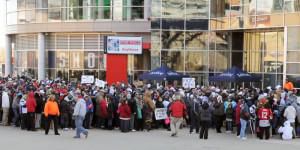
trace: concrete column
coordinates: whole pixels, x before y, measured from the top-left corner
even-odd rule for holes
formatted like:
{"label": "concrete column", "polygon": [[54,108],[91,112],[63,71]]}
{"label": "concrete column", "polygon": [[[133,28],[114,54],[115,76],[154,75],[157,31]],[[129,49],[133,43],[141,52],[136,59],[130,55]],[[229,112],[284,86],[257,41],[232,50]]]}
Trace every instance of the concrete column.
{"label": "concrete column", "polygon": [[5,74],[6,78],[7,76],[12,74],[12,48],[11,37],[10,35],[6,35],[5,51]]}
{"label": "concrete column", "polygon": [[44,80],[45,78],[45,37],[44,33],[39,33],[38,36],[38,80]]}

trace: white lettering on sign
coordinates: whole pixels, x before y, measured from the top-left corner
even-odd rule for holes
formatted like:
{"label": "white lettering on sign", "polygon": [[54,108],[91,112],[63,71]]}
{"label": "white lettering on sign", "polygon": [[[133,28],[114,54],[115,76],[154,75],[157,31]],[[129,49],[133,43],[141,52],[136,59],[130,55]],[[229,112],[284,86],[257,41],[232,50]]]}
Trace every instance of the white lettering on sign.
{"label": "white lettering on sign", "polygon": [[73,53],[73,61],[74,59],[73,64],[74,69],[75,68],[79,68],[80,66],[79,61],[80,63],[80,54],[78,53]]}
{"label": "white lettering on sign", "polygon": [[59,60],[59,67],[62,68],[66,67],[66,60],[65,53],[60,53]]}
{"label": "white lettering on sign", "polygon": [[88,53],[87,58],[88,56],[88,68],[94,68],[95,66],[95,60],[96,58],[94,53]]}

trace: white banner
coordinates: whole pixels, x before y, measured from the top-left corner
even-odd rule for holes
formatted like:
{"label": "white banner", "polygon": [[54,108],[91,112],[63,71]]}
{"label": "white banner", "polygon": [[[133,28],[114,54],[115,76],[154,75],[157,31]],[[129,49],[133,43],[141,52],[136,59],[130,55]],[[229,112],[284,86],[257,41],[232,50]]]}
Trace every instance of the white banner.
{"label": "white banner", "polygon": [[106,83],[106,82],[102,80],[96,79],[95,84],[96,86],[104,88]]}
{"label": "white banner", "polygon": [[142,37],[121,37],[113,36],[109,36],[108,35],[106,43],[107,42],[106,52],[109,54],[142,54]]}
{"label": "white banner", "polygon": [[82,75],[81,78],[81,83],[84,84],[90,84],[94,83],[94,76],[90,75]]}
{"label": "white banner", "polygon": [[195,78],[182,78],[182,86],[185,88],[195,88]]}
{"label": "white banner", "polygon": [[156,120],[163,120],[167,118],[167,108],[156,108],[155,111],[155,116]]}

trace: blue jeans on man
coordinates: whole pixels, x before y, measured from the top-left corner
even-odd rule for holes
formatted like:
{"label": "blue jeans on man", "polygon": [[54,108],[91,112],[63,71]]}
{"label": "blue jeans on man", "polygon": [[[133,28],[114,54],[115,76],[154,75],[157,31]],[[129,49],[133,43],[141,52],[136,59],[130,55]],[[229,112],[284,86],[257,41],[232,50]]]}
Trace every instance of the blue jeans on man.
{"label": "blue jeans on man", "polygon": [[87,139],[88,134],[88,130],[87,130],[83,127],[83,123],[84,117],[80,116],[76,116],[75,119],[76,132],[76,136],[73,138],[80,138],[80,134],[83,133],[86,137]]}
{"label": "blue jeans on man", "polygon": [[246,139],[246,130],[248,121],[241,118],[240,121],[241,125],[240,136],[241,139]]}

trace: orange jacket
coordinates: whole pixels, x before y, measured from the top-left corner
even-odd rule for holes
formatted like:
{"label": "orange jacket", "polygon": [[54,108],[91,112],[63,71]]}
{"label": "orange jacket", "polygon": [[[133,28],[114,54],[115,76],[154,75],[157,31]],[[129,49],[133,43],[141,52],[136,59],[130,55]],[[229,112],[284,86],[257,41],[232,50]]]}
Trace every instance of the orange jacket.
{"label": "orange jacket", "polygon": [[56,101],[52,101],[48,100],[45,105],[44,112],[45,117],[48,117],[48,115],[52,115],[59,116],[60,114],[58,105]]}
{"label": "orange jacket", "polygon": [[292,82],[288,82],[284,84],[284,89],[288,89],[286,90],[291,91],[294,89],[294,86]]}

